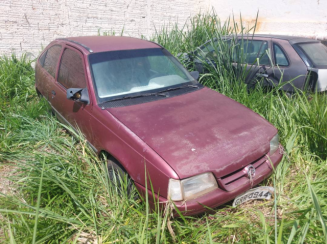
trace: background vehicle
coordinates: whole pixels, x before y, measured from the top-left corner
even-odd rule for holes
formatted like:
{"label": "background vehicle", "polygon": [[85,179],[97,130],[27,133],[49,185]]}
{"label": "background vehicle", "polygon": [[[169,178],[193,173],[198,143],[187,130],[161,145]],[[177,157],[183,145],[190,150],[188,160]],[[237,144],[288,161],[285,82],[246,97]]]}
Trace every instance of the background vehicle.
{"label": "background vehicle", "polygon": [[[261,81],[263,86],[275,86],[282,82],[286,82],[281,88],[288,92],[294,92],[294,87],[302,90],[307,89],[320,92],[327,90],[327,48],[319,41],[301,37],[272,35],[265,35],[255,34],[257,35],[239,36],[225,36],[220,40],[210,40],[188,55],[189,60],[194,63],[196,69],[201,73],[206,73],[208,66],[217,66],[217,63],[223,61],[232,63],[235,69],[242,68],[245,72],[245,82],[250,85],[254,85],[256,82]],[[226,42],[226,45],[222,45],[221,41]]]}
{"label": "background vehicle", "polygon": [[[150,180],[157,198],[162,204],[172,200],[179,209],[187,214],[195,214],[205,211],[204,206],[215,207],[232,199],[261,182],[271,174],[282,158],[279,148],[277,129],[257,114],[240,104],[214,91],[203,86],[196,81],[198,72],[190,73],[166,50],[159,45],[145,40],[125,37],[100,36],[96,37],[76,37],[55,40],[48,45],[37,61],[36,66],[36,88],[49,102],[60,120],[76,129],[80,129],[93,149],[99,156],[105,154],[109,160],[109,166],[130,177],[141,194],[152,194],[151,189],[146,189],[145,179]],[[249,174],[249,167],[253,173]]]}

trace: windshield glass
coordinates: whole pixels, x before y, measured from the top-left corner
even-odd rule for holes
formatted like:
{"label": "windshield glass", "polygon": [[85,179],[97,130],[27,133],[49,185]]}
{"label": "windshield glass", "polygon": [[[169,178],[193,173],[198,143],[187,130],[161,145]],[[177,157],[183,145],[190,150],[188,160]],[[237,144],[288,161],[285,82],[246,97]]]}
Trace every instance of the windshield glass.
{"label": "windshield glass", "polygon": [[221,53],[222,55],[230,48],[231,40],[223,40],[218,42],[218,40],[213,40],[215,41],[210,41],[203,45],[199,47],[197,51],[195,52],[195,56],[199,58],[207,58],[212,59],[217,57],[217,53]]}
{"label": "windshield glass", "polygon": [[124,96],[127,94],[138,93],[146,91],[150,91],[162,88],[166,89],[167,87],[174,86],[195,80],[174,57],[167,51],[163,49],[155,48],[157,49],[147,49],[131,50],[115,51],[91,54],[89,57],[90,64],[92,71],[98,97],[98,102],[102,102],[118,96]]}
{"label": "windshield glass", "polygon": [[216,39],[215,41],[211,41],[204,45],[198,48],[200,49],[197,51],[198,56],[199,55],[205,57],[208,53],[212,52],[218,47],[218,43]]}
{"label": "windshield glass", "polygon": [[320,43],[300,43],[302,44],[297,44],[305,53],[307,55],[314,65],[314,67],[319,68],[327,68],[327,47]]}

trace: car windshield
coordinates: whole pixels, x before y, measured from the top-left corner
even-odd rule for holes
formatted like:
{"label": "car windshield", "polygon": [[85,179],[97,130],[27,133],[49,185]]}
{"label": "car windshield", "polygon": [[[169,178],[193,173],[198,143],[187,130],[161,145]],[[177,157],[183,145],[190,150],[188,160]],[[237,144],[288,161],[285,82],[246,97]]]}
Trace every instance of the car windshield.
{"label": "car windshield", "polygon": [[327,47],[325,46],[321,43],[300,43],[302,44],[297,44],[305,53],[313,63],[316,68],[322,67],[320,68],[326,68],[327,66]]}
{"label": "car windshield", "polygon": [[211,41],[204,45],[198,48],[200,49],[197,51],[198,55],[200,55],[204,57],[209,53],[214,51],[218,46],[218,42],[216,39],[215,41]]}
{"label": "car windshield", "polygon": [[124,96],[128,94],[152,91],[163,88],[166,89],[171,86],[178,86],[178,85],[193,81],[194,79],[185,69],[169,52],[164,49],[157,48],[155,49],[145,49],[131,50],[115,51],[91,54],[89,57],[90,64],[98,97],[98,102],[108,101],[114,97]]}
{"label": "car windshield", "polygon": [[[221,52],[221,50],[225,51],[229,49],[230,47],[231,40],[226,40],[226,43],[224,39],[223,42],[218,42],[218,40],[213,40],[215,41],[210,41],[203,45],[198,48],[195,52],[195,56],[196,56],[199,58],[213,58],[217,56],[216,52]],[[227,44],[224,44],[225,43]]]}

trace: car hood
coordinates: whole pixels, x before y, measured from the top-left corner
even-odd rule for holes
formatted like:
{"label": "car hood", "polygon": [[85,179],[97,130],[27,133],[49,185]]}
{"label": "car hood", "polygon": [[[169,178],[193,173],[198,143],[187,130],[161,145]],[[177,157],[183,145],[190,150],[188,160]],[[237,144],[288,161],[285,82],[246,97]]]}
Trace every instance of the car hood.
{"label": "car hood", "polygon": [[207,88],[202,89],[186,94],[152,102],[129,106],[106,109],[111,113],[162,157],[175,171],[181,179],[206,172],[213,172],[217,178],[229,174],[245,166],[258,159],[268,152],[270,139],[277,133],[277,129],[256,113],[235,101],[221,94]]}

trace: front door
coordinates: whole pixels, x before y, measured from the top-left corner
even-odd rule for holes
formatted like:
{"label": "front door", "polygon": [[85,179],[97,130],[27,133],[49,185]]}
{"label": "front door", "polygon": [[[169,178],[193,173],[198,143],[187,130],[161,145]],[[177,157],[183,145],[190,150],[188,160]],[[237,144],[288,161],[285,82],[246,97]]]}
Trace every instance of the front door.
{"label": "front door", "polygon": [[270,54],[270,44],[271,42],[269,38],[263,38],[261,39],[255,38],[253,39],[239,39],[233,56],[235,69],[242,74],[244,80],[250,87],[259,80],[265,79],[272,70],[272,60]]}
{"label": "front door", "polygon": [[59,66],[57,81],[53,87],[52,90],[55,97],[53,100],[52,105],[58,114],[58,117],[62,122],[72,126],[75,130],[79,130],[85,135],[86,139],[90,142],[92,141],[92,133],[90,127],[90,117],[92,113],[92,104],[86,104],[78,101],[68,100],[66,94],[68,88],[87,88],[87,78],[85,70],[85,65],[83,59],[82,53],[75,49],[69,46],[66,46],[62,54]]}

